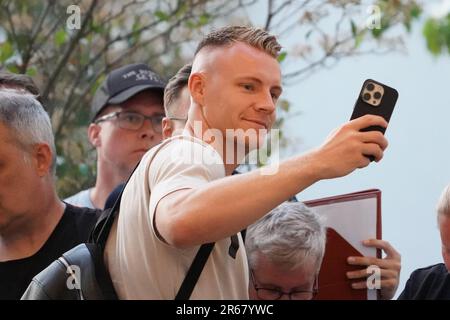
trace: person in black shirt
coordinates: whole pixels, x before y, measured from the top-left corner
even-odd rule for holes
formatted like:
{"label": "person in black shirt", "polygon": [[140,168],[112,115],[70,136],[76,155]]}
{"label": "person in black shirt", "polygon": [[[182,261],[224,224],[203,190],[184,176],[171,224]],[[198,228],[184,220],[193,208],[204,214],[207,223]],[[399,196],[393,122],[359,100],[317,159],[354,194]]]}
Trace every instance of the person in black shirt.
{"label": "person in black shirt", "polygon": [[415,270],[410,276],[403,291],[400,295],[398,299],[401,300],[450,300],[450,275],[444,263],[440,263],[431,266]]}
{"label": "person in black shirt", "polygon": [[0,299],[19,299],[34,276],[65,252],[80,243],[85,242],[96,221],[97,211],[73,207],[61,201],[56,194],[55,179],[56,153],[50,119],[42,106],[33,95],[21,90],[0,88]]}
{"label": "person in black shirt", "polygon": [[438,203],[437,211],[437,215],[442,247],[442,254],[444,262],[424,268],[415,270],[410,276],[403,291],[400,295],[398,299],[403,300],[450,300],[450,276],[449,272],[450,268],[450,185],[448,185],[443,192]]}
{"label": "person in black shirt", "polygon": [[79,244],[86,241],[96,221],[96,210],[85,208],[76,207],[66,203],[66,207],[61,218],[55,228],[41,248],[37,252],[30,256],[8,261],[0,262],[0,299],[20,299],[22,295],[30,283],[33,277],[48,266],[52,262],[57,259],[65,252]]}

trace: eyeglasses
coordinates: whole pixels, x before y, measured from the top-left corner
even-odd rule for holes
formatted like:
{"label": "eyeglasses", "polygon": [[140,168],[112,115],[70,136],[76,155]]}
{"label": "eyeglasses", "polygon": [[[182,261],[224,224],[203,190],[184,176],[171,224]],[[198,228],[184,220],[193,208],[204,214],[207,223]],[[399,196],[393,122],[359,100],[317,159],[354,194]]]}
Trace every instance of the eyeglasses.
{"label": "eyeglasses", "polygon": [[294,290],[289,292],[285,292],[278,289],[268,288],[261,287],[256,284],[256,279],[254,275],[254,271],[250,268],[250,274],[252,283],[257,295],[259,299],[264,300],[276,300],[280,299],[284,295],[288,295],[290,300],[311,300],[317,295],[318,291],[318,276],[316,275],[313,286],[313,290]]}
{"label": "eyeglasses", "polygon": [[137,130],[141,129],[146,119],[150,120],[153,130],[157,133],[162,133],[162,123],[163,115],[147,116],[134,112],[121,111],[117,111],[110,114],[105,115],[95,120],[95,124],[103,121],[107,121],[115,118],[117,119],[117,123],[120,128],[131,130]]}
{"label": "eyeglasses", "polygon": [[175,120],[182,121],[186,122],[187,120],[187,118],[172,117],[168,117],[169,120]]}

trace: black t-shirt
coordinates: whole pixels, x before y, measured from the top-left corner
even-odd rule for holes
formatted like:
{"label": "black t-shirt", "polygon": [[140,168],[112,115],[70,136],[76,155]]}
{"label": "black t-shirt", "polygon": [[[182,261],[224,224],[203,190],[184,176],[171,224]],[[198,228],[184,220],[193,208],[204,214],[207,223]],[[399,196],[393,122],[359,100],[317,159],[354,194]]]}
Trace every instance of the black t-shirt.
{"label": "black t-shirt", "polygon": [[450,300],[450,274],[447,270],[445,264],[442,263],[434,265],[428,267],[415,270],[410,276],[403,291],[398,298],[400,300]]}
{"label": "black t-shirt", "polygon": [[55,260],[56,260],[65,252],[79,244],[87,241],[89,235],[96,222],[99,211],[86,208],[81,208],[66,204],[66,208],[59,222],[44,245],[32,256],[22,259],[0,262],[0,300],[10,299],[19,300],[34,276],[44,269]]}

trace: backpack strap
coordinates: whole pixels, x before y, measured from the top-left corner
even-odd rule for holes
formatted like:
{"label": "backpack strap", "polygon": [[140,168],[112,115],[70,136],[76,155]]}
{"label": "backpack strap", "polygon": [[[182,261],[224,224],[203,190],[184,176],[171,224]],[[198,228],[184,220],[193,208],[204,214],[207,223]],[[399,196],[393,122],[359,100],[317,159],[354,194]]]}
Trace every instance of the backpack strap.
{"label": "backpack strap", "polygon": [[[192,293],[204,267],[214,247],[215,243],[208,243],[202,245],[196,255],[189,269],[185,278],[182,283],[178,292],[174,300],[188,300]],[[240,233],[245,244],[245,238],[247,229],[243,229]]]}
{"label": "backpack strap", "polygon": [[[174,300],[188,300],[192,293],[204,267],[214,247],[215,242],[202,245],[197,253],[177,294]],[[89,242],[97,243],[104,249],[108,237],[115,218],[119,211],[121,198],[124,190],[134,172],[140,163],[138,163],[129,177],[111,209],[104,210],[98,220],[89,238]],[[160,149],[169,142],[176,139],[168,139],[159,145],[159,149]],[[154,153],[150,162],[151,162],[159,150]],[[245,232],[242,234],[245,239]]]}
{"label": "backpack strap", "polygon": [[178,292],[174,300],[187,300],[189,299],[200,276],[202,271],[213,248],[215,244],[214,242],[212,243],[208,243],[201,246],[194,259],[189,269],[185,278],[182,283]]}
{"label": "backpack strap", "polygon": [[244,229],[240,231],[243,241],[244,245],[245,243],[246,236],[247,230],[247,228]]}

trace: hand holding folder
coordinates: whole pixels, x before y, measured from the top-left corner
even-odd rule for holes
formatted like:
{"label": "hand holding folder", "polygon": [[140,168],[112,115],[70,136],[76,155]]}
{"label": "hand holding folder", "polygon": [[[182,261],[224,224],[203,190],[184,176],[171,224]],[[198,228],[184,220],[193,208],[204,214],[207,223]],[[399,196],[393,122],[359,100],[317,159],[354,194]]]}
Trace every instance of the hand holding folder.
{"label": "hand holding folder", "polygon": [[359,192],[309,201],[304,202],[310,207],[314,207],[316,212],[324,218],[327,229],[327,243],[319,277],[319,290],[316,299],[355,299],[360,300],[377,299],[377,290],[356,290],[351,287],[352,280],[348,279],[346,274],[350,271],[361,270],[362,266],[349,265],[346,259],[350,256],[361,256],[381,258],[381,250],[363,246],[362,241],[368,239],[381,239],[381,190],[367,190]]}

